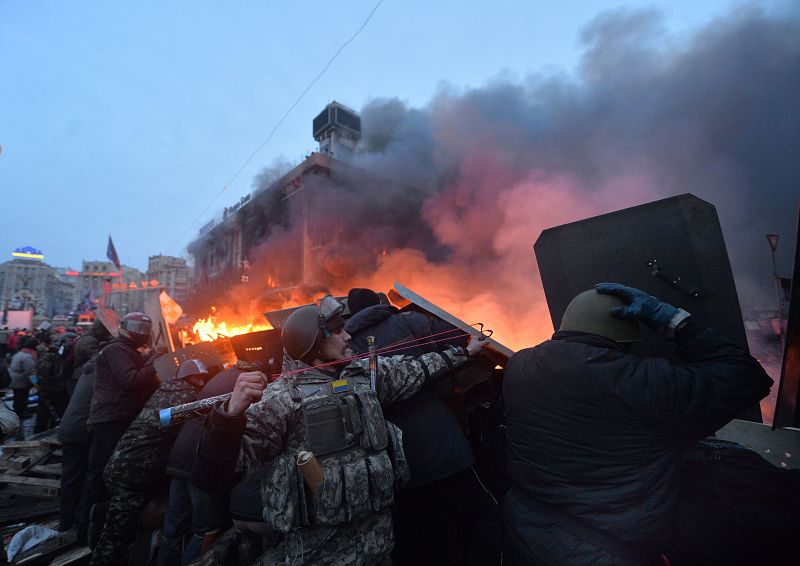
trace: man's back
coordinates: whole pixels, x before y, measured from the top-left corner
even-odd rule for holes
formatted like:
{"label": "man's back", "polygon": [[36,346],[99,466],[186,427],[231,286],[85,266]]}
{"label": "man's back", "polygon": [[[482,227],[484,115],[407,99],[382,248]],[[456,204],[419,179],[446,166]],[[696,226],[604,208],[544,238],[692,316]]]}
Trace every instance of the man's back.
{"label": "man's back", "polygon": [[522,524],[534,520],[536,513],[525,512],[517,503],[530,499],[551,505],[587,525],[621,540],[650,549],[662,548],[669,536],[678,492],[678,464],[683,451],[692,443],[708,435],[768,392],[771,380],[746,351],[708,329],[689,322],[678,339],[680,356],[686,362],[675,366],[660,358],[643,358],[627,353],[622,345],[597,335],[574,332],[558,332],[551,341],[519,352],[510,360],[506,373],[505,394],[508,423],[507,456],[513,485],[510,508]]}

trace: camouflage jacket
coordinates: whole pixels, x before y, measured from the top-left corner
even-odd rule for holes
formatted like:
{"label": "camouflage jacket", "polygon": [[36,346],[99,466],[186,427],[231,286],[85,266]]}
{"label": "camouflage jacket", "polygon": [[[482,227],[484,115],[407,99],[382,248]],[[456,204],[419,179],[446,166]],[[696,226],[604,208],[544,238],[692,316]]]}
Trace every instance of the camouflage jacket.
{"label": "camouflage jacket", "polygon": [[[338,373],[327,373],[297,361],[292,366],[298,369],[291,375],[284,374],[265,389],[261,401],[252,405],[247,412],[247,422],[243,439],[241,456],[246,475],[251,475],[266,462],[284,452],[304,450],[304,430],[300,402],[292,393],[292,382],[329,382],[348,378],[356,382],[356,389],[370,389],[369,359],[362,358],[354,360]],[[469,358],[464,348],[453,348],[440,352],[433,352],[416,357],[406,356],[378,357],[377,382],[377,396],[381,405],[387,405],[410,397],[419,390],[426,380],[435,378],[467,362]]]}
{"label": "camouflage jacket", "polygon": [[37,373],[38,381],[36,385],[38,391],[45,396],[54,396],[66,392],[66,383],[61,378],[59,374],[59,356],[57,348],[50,348],[38,357],[37,362]]}
{"label": "camouflage jacket", "polygon": [[[348,452],[322,462],[324,480],[320,495],[315,497],[303,487],[303,480],[296,466],[297,452],[309,449],[302,402],[325,397],[331,384],[347,380],[361,400],[370,398],[384,405],[410,397],[429,379],[434,378],[466,362],[468,357],[463,349],[455,348],[441,353],[429,353],[418,357],[400,356],[378,358],[377,391],[373,393],[370,384],[369,363],[367,359],[356,359],[339,372],[328,373],[295,361],[295,373],[285,374],[266,388],[261,401],[248,408],[240,458],[247,475],[260,474],[264,519],[271,527],[286,534],[280,545],[268,553],[291,563],[372,564],[392,550],[391,508],[395,475],[403,465],[401,431],[387,422],[388,443],[374,450]],[[308,393],[314,384],[319,386],[318,393]],[[302,396],[297,393],[300,385],[305,391]]]}
{"label": "camouflage jacket", "polygon": [[192,384],[188,380],[173,378],[161,384],[153,394],[120,440],[106,468],[104,476],[108,484],[122,483],[126,484],[146,485],[165,469],[168,456],[172,446],[180,430],[180,427],[161,428],[157,414],[158,410],[164,408],[193,401],[197,398],[200,387]]}

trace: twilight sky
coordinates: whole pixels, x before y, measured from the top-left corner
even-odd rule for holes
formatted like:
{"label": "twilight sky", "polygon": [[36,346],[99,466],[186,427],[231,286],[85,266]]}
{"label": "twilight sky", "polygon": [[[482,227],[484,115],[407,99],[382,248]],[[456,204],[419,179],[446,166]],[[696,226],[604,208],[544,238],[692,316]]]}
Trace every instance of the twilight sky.
{"label": "twilight sky", "polygon": [[[107,2],[0,0],[0,51],[3,56],[0,96],[0,192],[4,200],[0,247],[0,262],[9,259],[13,248],[30,245],[42,250],[49,265],[78,268],[82,259],[103,259],[110,232],[123,263],[145,270],[149,254],[182,255],[200,226],[251,190],[254,177],[266,166],[297,163],[317,147],[311,135],[311,119],[332,99],[358,110],[378,98],[398,98],[410,107],[425,108],[437,94],[447,91],[457,94],[501,78],[521,81],[541,75],[574,77],[584,52],[580,31],[603,11],[654,8],[662,14],[665,41],[678,43],[716,19],[746,6],[739,1],[627,1],[567,0],[560,2],[444,0],[383,0],[362,32],[349,44],[294,109],[269,141],[218,198],[220,192],[341,46],[358,30],[378,2],[374,1],[308,2],[111,1]],[[797,12],[797,2],[755,2],[766,12]],[[780,260],[789,260],[791,235],[786,234]]]}

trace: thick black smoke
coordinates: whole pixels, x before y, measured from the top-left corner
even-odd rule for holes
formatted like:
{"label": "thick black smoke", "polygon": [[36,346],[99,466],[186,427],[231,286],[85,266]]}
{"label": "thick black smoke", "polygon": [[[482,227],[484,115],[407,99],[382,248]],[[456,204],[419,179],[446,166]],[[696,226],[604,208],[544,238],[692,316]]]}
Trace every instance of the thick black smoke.
{"label": "thick black smoke", "polygon": [[[349,285],[387,288],[396,278],[457,313],[478,313],[497,324],[514,347],[545,338],[552,331],[541,289],[536,287],[536,267],[531,246],[545,228],[661,198],[690,192],[717,205],[743,306],[770,306],[771,263],[765,234],[780,233],[779,264],[782,276],[790,276],[800,183],[800,19],[797,13],[775,15],[750,7],[714,21],[689,38],[678,39],[667,34],[660,14],[650,11],[615,11],[598,15],[582,32],[584,52],[577,76],[537,74],[516,82],[501,78],[465,92],[442,91],[425,108],[412,108],[397,99],[375,99],[361,110],[364,132],[354,164],[374,181],[341,185],[323,177],[304,177],[309,200],[305,214],[276,197],[273,210],[248,211],[249,221],[265,224],[253,260],[259,281],[275,274],[276,266],[297,252],[298,235],[311,221],[317,249],[315,277],[324,288],[345,293]],[[275,177],[267,173],[260,182],[269,184]]]}
{"label": "thick black smoke", "polygon": [[[578,199],[596,204],[600,213],[630,202],[631,190],[653,199],[690,192],[717,205],[744,304],[770,304],[771,263],[766,233],[780,233],[779,264],[782,275],[790,276],[800,185],[800,20],[795,13],[776,17],[752,6],[712,22],[690,38],[679,41],[667,35],[660,15],[652,11],[611,11],[597,16],[582,32],[584,51],[577,80],[538,74],[518,83],[503,80],[459,94],[441,93],[424,109],[412,109],[397,100],[376,100],[363,109],[364,134],[361,162],[365,167],[424,189],[426,195],[438,194],[437,204],[453,204],[441,191],[458,194],[485,212],[498,210],[486,201],[503,195],[508,185],[532,179],[568,179]],[[497,182],[476,182],[468,162],[476,158],[504,168]],[[565,211],[553,209],[546,226],[573,219]],[[470,203],[454,215],[469,226]],[[435,213],[429,220],[442,221]]]}

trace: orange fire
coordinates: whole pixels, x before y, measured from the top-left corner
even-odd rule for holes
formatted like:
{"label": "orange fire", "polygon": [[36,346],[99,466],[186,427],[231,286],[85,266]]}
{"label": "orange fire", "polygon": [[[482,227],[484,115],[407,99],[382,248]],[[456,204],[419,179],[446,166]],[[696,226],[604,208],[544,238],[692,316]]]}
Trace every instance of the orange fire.
{"label": "orange fire", "polygon": [[259,331],[272,329],[272,326],[267,322],[248,322],[236,324],[223,321],[217,321],[213,315],[206,319],[199,319],[194,325],[192,329],[194,334],[202,341],[213,341],[220,337],[230,337],[242,334]]}

